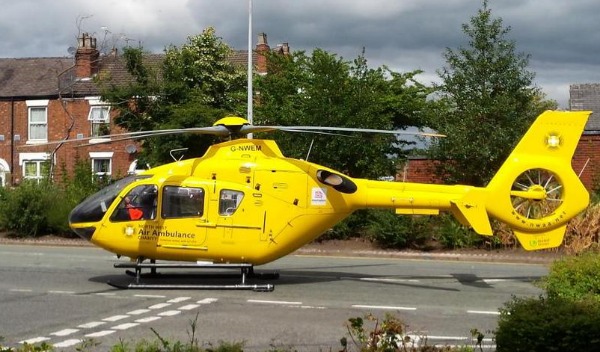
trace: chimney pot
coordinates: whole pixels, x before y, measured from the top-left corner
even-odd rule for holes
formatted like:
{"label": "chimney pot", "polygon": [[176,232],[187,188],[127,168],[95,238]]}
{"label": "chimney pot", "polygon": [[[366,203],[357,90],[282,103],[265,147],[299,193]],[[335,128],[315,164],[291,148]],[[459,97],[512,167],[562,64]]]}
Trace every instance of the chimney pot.
{"label": "chimney pot", "polygon": [[267,37],[266,33],[262,33],[258,34],[258,41],[257,45],[268,45],[267,41]]}

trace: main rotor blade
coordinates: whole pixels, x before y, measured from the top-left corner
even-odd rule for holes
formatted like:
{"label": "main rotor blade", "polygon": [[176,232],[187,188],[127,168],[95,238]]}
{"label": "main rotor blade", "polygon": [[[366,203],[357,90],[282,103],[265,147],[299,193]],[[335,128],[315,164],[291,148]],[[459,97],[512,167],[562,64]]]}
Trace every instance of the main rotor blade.
{"label": "main rotor blade", "polygon": [[137,139],[148,137],[178,134],[189,133],[194,133],[221,136],[229,136],[230,132],[225,126],[212,126],[208,127],[196,127],[192,128],[170,129],[151,131],[140,131],[121,133],[102,136],[87,137],[83,138],[62,140],[36,144],[25,145],[19,147],[36,147],[48,145],[55,145],[67,143],[73,143],[89,141],[93,141],[86,145],[92,145],[103,144],[126,140]]}
{"label": "main rotor blade", "polygon": [[393,135],[413,135],[429,137],[447,137],[443,134],[423,132],[414,132],[395,130],[396,131],[388,130],[371,129],[357,128],[335,127],[311,126],[243,126],[246,127],[250,127],[260,129],[252,132],[259,132],[277,130],[292,132],[300,132],[323,131],[355,132],[368,133],[395,134]]}
{"label": "main rotor blade", "polygon": [[169,135],[189,133],[195,133],[211,135],[222,136],[228,136],[230,132],[225,129],[225,132],[217,128],[223,126],[216,126],[214,127],[209,127],[214,130],[206,132],[205,128],[191,128],[168,130],[146,131],[139,131],[142,132],[146,132],[130,136],[124,136],[111,139],[101,139],[89,143],[76,146],[77,147],[88,147],[97,145],[110,143],[128,140],[140,139],[148,137],[152,137]]}

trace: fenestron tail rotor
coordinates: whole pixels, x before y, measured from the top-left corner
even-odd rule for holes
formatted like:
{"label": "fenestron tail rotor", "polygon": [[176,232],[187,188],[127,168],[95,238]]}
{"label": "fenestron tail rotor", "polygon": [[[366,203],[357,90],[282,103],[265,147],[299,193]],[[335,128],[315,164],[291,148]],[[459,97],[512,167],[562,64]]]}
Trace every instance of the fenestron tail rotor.
{"label": "fenestron tail rotor", "polygon": [[529,169],[519,175],[514,182],[510,195],[512,204],[515,211],[523,217],[527,219],[543,219],[554,214],[564,201],[563,196],[563,185],[553,172],[543,169]]}

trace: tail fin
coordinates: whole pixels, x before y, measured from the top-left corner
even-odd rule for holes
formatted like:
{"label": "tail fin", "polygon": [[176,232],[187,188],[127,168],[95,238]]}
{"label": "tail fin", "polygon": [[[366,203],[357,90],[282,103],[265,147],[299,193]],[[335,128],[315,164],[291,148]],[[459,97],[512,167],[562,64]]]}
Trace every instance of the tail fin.
{"label": "tail fin", "polygon": [[562,242],[567,222],[587,207],[589,203],[589,194],[572,168],[571,160],[591,111],[574,112],[546,111],[538,117],[485,189],[487,213],[512,227],[521,245],[528,250],[558,247]]}

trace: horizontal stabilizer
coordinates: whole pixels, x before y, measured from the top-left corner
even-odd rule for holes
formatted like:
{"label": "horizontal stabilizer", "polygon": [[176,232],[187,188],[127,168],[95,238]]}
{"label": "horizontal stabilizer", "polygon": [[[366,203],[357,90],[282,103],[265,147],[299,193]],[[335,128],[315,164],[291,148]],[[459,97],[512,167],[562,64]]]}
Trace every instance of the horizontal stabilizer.
{"label": "horizontal stabilizer", "polygon": [[473,189],[460,199],[455,201],[451,201],[451,211],[454,217],[463,225],[472,227],[474,231],[481,235],[491,236],[493,233],[485,205],[485,201],[483,193],[479,192],[475,189]]}

